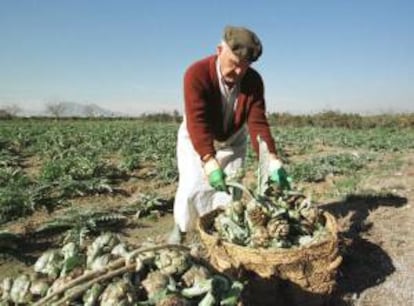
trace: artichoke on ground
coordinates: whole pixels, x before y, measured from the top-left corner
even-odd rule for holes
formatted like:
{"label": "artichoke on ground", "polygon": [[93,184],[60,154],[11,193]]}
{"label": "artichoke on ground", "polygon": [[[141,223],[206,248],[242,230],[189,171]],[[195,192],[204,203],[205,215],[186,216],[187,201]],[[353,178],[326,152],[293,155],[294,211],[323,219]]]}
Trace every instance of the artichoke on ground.
{"label": "artichoke on ground", "polygon": [[96,305],[101,294],[105,288],[102,284],[98,283],[95,283],[93,286],[84,293],[82,298],[84,305],[85,306],[92,306]]}
{"label": "artichoke on ground", "polygon": [[34,271],[37,272],[48,275],[49,277],[54,279],[58,277],[62,268],[64,260],[64,258],[60,250],[49,250],[41,255],[41,256],[36,262],[34,266]]}
{"label": "artichoke on ground", "polygon": [[92,244],[88,246],[87,253],[87,266],[88,266],[99,256],[106,253],[110,253],[115,246],[120,243],[120,240],[118,236],[112,233],[106,233],[104,234],[99,236],[94,240]]}
{"label": "artichoke on ground", "polygon": [[30,289],[31,281],[29,276],[25,274],[21,274],[23,275],[18,276],[14,281],[10,291],[10,297],[13,302],[17,304],[27,303],[31,301],[32,295],[31,297]]}
{"label": "artichoke on ground", "polygon": [[162,250],[157,254],[154,263],[161,273],[168,275],[179,275],[185,272],[190,266],[190,264],[188,256],[182,252],[176,250],[170,249]]}
{"label": "artichoke on ground", "polygon": [[50,286],[48,282],[44,280],[38,279],[32,282],[30,287],[30,291],[33,296],[38,296],[42,297],[45,296]]}
{"label": "artichoke on ground", "polygon": [[194,264],[193,264],[190,269],[189,269],[183,274],[181,278],[186,287],[190,287],[194,284],[200,281],[208,278],[211,274],[208,270],[208,269],[200,265]]}
{"label": "artichoke on ground", "polygon": [[101,306],[124,305],[133,305],[136,301],[136,296],[135,291],[131,283],[123,279],[119,279],[109,284],[104,290],[99,298]]}
{"label": "artichoke on ground", "polygon": [[154,299],[157,294],[158,293],[166,288],[170,281],[168,276],[164,274],[159,271],[153,271],[148,274],[144,281],[142,281],[142,285],[146,291],[147,295],[150,300]]}

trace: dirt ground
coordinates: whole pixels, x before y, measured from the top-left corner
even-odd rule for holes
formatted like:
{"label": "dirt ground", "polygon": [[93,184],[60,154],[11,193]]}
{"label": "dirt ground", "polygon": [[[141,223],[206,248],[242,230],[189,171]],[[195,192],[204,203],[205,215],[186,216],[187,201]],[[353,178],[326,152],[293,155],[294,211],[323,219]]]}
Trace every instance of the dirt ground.
{"label": "dirt ground", "polygon": [[344,261],[339,272],[338,284],[339,292],[355,305],[414,305],[414,243],[414,236],[412,232],[414,224],[414,154],[410,153],[405,156],[401,168],[396,171],[373,175],[366,178],[364,182],[366,187],[377,191],[387,190],[393,192],[394,196],[382,196],[370,198],[363,197],[357,197],[344,203],[329,203],[325,208],[331,210],[340,220],[347,215],[348,227],[342,236],[353,240],[344,250]]}
{"label": "dirt ground", "polygon": [[[381,165],[363,180],[361,189],[376,191],[375,196],[366,193],[356,194],[344,200],[333,199],[324,203],[320,206],[336,216],[341,227],[341,249],[343,260],[338,272],[337,283],[337,290],[325,305],[354,305],[358,306],[381,305],[414,305],[414,236],[412,232],[414,224],[414,152],[404,154],[402,166],[397,169],[381,170]],[[136,220],[122,232],[122,237],[132,244],[139,244],[148,239],[159,241],[163,241],[172,227],[173,221],[171,210],[155,219],[146,218]],[[29,269],[39,254],[53,244],[53,242],[36,242],[31,244],[27,241],[24,249],[18,248],[0,255],[0,275],[3,277],[20,273]],[[126,202],[132,200],[137,193],[156,190],[163,197],[170,199],[171,206],[176,185],[162,186],[135,181],[125,183],[122,187],[128,191],[129,197],[119,196],[109,198],[95,197],[77,201],[75,205],[83,205],[89,208],[96,206],[102,208],[103,203],[115,210]],[[51,216],[42,211],[7,225],[13,232],[28,233]],[[53,212],[54,216],[65,211],[63,210]],[[305,299],[299,305],[308,305]],[[283,305],[293,305],[290,301]]]}

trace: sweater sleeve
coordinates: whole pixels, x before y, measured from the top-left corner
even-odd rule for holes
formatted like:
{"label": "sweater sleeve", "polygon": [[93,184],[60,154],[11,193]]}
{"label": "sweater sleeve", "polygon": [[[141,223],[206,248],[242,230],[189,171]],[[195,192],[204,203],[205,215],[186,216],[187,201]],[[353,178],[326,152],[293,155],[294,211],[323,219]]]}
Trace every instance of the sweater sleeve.
{"label": "sweater sleeve", "polygon": [[266,115],[266,110],[264,96],[264,89],[263,82],[259,76],[256,86],[255,94],[253,95],[253,99],[248,115],[247,121],[252,145],[258,157],[259,154],[259,147],[257,139],[257,136],[260,135],[262,139],[266,142],[269,152],[276,154],[276,150],[274,140],[272,136]]}
{"label": "sweater sleeve", "polygon": [[197,71],[194,67],[190,67],[186,72],[184,78],[184,94],[185,106],[186,122],[189,135],[195,150],[200,156],[200,158],[208,154],[214,155],[215,151],[213,143],[213,135],[206,119],[208,115],[205,86],[201,80]]}

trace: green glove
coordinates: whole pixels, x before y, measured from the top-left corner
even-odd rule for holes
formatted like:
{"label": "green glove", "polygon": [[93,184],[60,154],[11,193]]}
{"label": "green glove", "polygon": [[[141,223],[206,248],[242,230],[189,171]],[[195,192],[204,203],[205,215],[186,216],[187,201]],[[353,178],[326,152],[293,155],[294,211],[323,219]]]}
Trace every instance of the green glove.
{"label": "green glove", "polygon": [[215,158],[210,158],[204,165],[204,170],[208,179],[209,185],[217,191],[221,191],[228,192],[228,189],[225,182],[225,174],[223,171]]}
{"label": "green glove", "polygon": [[222,191],[227,192],[227,187],[225,181],[225,173],[221,170],[223,169],[217,169],[210,173],[210,174],[208,177],[209,182],[210,186],[214,188],[217,191]]}
{"label": "green glove", "polygon": [[283,167],[276,170],[275,170],[271,173],[270,177],[270,181],[279,185],[281,189],[291,190],[291,185],[292,179],[287,173],[285,169]]}
{"label": "green glove", "polygon": [[270,170],[270,176],[269,178],[272,183],[276,183],[282,190],[289,190],[291,189],[291,185],[292,179],[287,173],[285,169],[284,169],[280,160],[270,160],[269,166]]}

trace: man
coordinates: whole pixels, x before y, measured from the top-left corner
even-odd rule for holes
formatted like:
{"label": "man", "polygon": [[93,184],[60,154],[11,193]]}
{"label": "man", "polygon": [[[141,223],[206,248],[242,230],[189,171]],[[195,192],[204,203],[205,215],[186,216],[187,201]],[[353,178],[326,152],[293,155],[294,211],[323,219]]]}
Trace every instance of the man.
{"label": "man", "polygon": [[246,153],[247,136],[249,132],[254,150],[258,153],[258,134],[266,143],[270,153],[269,168],[270,179],[285,188],[289,188],[286,171],[282,168],[282,163],[276,154],[275,145],[265,113],[264,89],[261,75],[249,66],[258,59],[262,52],[262,44],[254,32],[242,27],[227,26],[224,30],[223,40],[217,48],[217,54],[193,63],[187,70],[184,77],[184,88],[185,110],[184,120],[179,129],[177,147],[179,182],[174,205],[174,214],[175,226],[168,239],[168,243],[181,243],[184,233],[192,230],[198,217],[218,207],[227,205],[231,200],[231,196],[227,193],[226,178],[235,177],[243,166]]}

